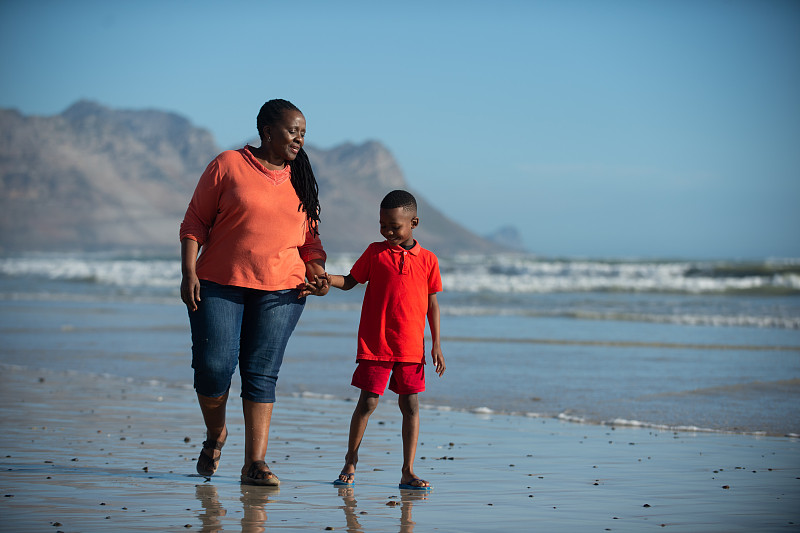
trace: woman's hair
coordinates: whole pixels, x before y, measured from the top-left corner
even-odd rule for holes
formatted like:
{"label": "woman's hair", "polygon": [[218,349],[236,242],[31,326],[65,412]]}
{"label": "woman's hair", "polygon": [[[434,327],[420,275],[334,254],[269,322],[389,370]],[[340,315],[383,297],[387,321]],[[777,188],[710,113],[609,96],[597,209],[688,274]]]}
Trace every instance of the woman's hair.
{"label": "woman's hair", "polygon": [[[291,182],[300,201],[298,211],[302,210],[306,213],[309,226],[314,236],[319,234],[318,227],[321,209],[319,202],[319,197],[318,185],[306,152],[301,148],[295,160],[290,163],[291,169]],[[260,139],[264,143],[263,131],[265,126],[272,126],[278,123],[287,111],[293,111],[302,112],[289,101],[281,99],[274,99],[265,103],[260,110],[257,117],[257,127]]]}

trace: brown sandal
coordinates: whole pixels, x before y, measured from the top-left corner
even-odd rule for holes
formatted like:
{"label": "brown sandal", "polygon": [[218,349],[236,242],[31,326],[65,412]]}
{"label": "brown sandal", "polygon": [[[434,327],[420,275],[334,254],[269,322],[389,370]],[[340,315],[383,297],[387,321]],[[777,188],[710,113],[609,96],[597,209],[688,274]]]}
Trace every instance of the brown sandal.
{"label": "brown sandal", "polygon": [[247,470],[247,474],[241,474],[241,483],[245,484],[267,486],[278,486],[281,482],[274,473],[268,468],[264,470],[261,468],[267,466],[265,461],[254,461]]}
{"label": "brown sandal", "polygon": [[[203,442],[203,447],[198,458],[196,467],[197,473],[203,476],[208,477],[212,476],[217,470],[221,454],[215,458],[213,456],[213,450],[221,450],[225,443],[225,441],[215,441],[207,440]],[[205,453],[205,450],[212,450],[211,455]]]}

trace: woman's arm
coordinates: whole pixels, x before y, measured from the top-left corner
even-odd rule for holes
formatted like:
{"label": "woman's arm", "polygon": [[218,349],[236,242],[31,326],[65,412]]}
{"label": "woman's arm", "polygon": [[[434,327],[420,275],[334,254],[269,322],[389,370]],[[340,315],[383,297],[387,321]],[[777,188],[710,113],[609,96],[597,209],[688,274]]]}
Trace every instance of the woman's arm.
{"label": "woman's arm", "polygon": [[181,259],[182,279],[180,288],[181,298],[190,311],[197,311],[197,304],[200,300],[200,285],[199,280],[196,274],[196,262],[200,247],[197,241],[189,238],[184,238],[181,242]]}

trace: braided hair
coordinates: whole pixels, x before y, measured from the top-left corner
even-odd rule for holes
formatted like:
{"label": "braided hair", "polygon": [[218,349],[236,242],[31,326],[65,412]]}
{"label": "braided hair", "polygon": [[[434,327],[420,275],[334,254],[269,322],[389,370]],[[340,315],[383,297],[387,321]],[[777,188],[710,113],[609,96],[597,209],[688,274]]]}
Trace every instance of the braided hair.
{"label": "braided hair", "polygon": [[[300,201],[298,211],[305,211],[309,226],[313,235],[319,235],[318,226],[320,219],[321,205],[320,207],[318,185],[309,160],[305,151],[302,147],[293,162],[289,163],[291,167],[291,182]],[[272,126],[278,123],[287,111],[296,111],[302,113],[296,106],[287,100],[279,99],[274,99],[265,103],[260,110],[257,117],[257,129],[263,146],[264,142],[264,135],[263,131],[265,126]]]}

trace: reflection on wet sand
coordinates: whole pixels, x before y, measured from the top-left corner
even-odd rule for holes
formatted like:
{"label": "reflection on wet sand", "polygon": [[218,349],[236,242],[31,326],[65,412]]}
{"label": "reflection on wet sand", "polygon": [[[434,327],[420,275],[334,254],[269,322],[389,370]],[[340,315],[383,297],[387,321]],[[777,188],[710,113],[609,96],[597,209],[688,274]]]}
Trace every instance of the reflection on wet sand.
{"label": "reflection on wet sand", "polygon": [[342,487],[338,489],[338,494],[343,500],[344,505],[341,507],[345,513],[346,525],[346,531],[350,533],[359,533],[363,532],[363,528],[359,522],[356,511],[357,501],[354,496],[354,487]]}
{"label": "reflection on wet sand", "polygon": [[401,508],[400,533],[413,533],[416,524],[412,519],[412,509],[415,501],[426,500],[428,497],[428,491],[419,491],[401,490]]}
{"label": "reflection on wet sand", "polygon": [[[242,485],[240,500],[242,504],[243,514],[241,521],[241,532],[246,533],[263,533],[266,529],[267,514],[266,505],[269,501],[270,496],[274,496],[279,493],[278,487],[261,487]],[[196,485],[195,496],[200,502],[203,510],[198,517],[202,524],[201,531],[209,533],[223,532],[224,528],[221,519],[226,516],[227,512],[220,502],[216,487],[211,484]]]}
{"label": "reflection on wet sand", "polygon": [[266,505],[269,501],[269,497],[279,494],[279,487],[254,486],[249,485],[241,485],[241,495],[240,499],[243,507],[243,516],[241,522],[241,531],[244,533],[264,533],[267,519]]}
{"label": "reflection on wet sand", "polygon": [[[346,530],[349,533],[364,533],[364,528],[359,521],[359,515],[363,516],[367,514],[365,511],[357,512],[357,501],[355,497],[355,491],[354,487],[342,487],[338,489],[338,495],[343,499],[343,504],[340,508],[345,512]],[[412,518],[412,511],[414,502],[428,499],[428,492],[422,491],[417,491],[401,490],[400,503],[400,533],[413,533],[416,523]],[[395,500],[391,500],[386,504],[393,507],[398,505]]]}
{"label": "reflection on wet sand", "polygon": [[212,533],[213,532],[223,531],[223,526],[220,518],[228,514],[219,501],[216,487],[211,484],[203,484],[195,486],[195,497],[199,500],[203,510],[198,517],[202,523],[201,531]]}

